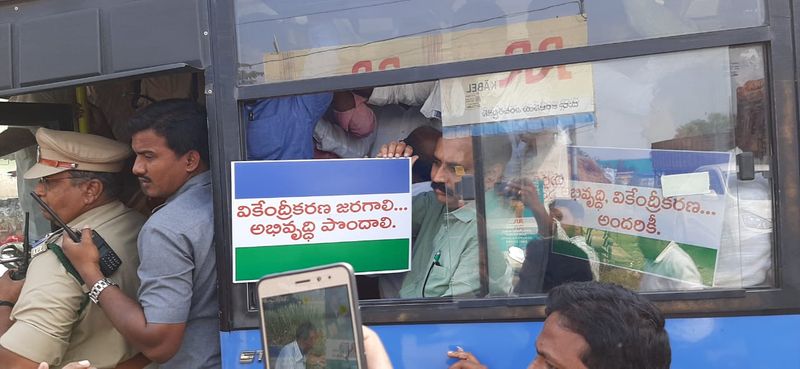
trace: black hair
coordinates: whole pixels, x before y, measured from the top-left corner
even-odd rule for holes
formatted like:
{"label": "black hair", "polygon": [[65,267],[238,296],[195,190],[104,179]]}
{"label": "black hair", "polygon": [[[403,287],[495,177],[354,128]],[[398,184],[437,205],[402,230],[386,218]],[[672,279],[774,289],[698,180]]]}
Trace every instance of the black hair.
{"label": "black hair", "polygon": [[562,284],[570,282],[589,281],[593,281],[593,275],[591,269],[589,258],[586,252],[573,243],[562,240],[553,240],[553,249],[559,252],[551,251],[548,260],[544,276],[542,287],[542,292],[548,292],[552,289]]}
{"label": "black hair", "polygon": [[151,129],[166,139],[167,146],[178,155],[183,155],[192,150],[198,151],[202,160],[205,164],[209,163],[208,133],[206,113],[200,105],[188,99],[170,99],[154,103],[137,112],[130,120],[128,126],[131,136],[143,131]]}
{"label": "black hair", "polygon": [[526,247],[526,256],[519,272],[519,279],[514,291],[522,295],[546,292],[559,285],[570,282],[594,280],[588,256],[581,248],[568,241],[545,238],[531,240]]}
{"label": "black hair", "polygon": [[103,190],[102,194],[109,199],[117,199],[122,190],[122,184],[120,176],[118,173],[97,172],[77,170],[69,170],[72,185],[76,185],[82,182],[95,179],[99,181],[103,184]]}
{"label": "black hair", "polygon": [[312,332],[316,332],[317,330],[316,328],[311,322],[305,321],[298,326],[296,330],[296,334],[295,336],[296,340],[306,340],[311,336]]}
{"label": "black hair", "polygon": [[431,140],[434,148],[438,140],[442,137],[442,133],[438,130],[429,126],[420,126],[412,131],[403,141],[414,149],[414,153],[420,156],[412,168],[412,174],[422,182],[427,181],[431,181],[431,175],[433,159],[432,151],[430,154],[421,149],[426,146],[426,140],[429,144]]}
{"label": "black hair", "polygon": [[586,367],[594,369],[670,369],[671,351],[668,334],[665,329],[665,321],[660,311],[653,303],[633,292],[618,285],[599,282],[576,282],[560,285],[549,291],[546,309],[547,316],[557,312],[561,319],[557,324],[583,337],[589,346],[582,356],[582,361]]}

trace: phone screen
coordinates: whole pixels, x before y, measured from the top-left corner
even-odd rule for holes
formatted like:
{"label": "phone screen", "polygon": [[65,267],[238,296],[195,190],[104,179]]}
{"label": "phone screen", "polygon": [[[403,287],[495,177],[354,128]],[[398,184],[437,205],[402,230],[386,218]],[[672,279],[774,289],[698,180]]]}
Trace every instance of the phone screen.
{"label": "phone screen", "polygon": [[353,318],[353,313],[348,298],[349,294],[346,284],[320,289],[262,298],[261,302],[263,310],[264,323],[263,327],[267,343],[266,352],[270,369],[358,369]]}

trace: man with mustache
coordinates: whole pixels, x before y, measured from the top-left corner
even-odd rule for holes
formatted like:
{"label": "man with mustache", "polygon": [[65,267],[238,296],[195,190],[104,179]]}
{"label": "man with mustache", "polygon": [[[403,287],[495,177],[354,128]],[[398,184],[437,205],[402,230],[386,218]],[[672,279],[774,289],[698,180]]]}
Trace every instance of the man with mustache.
{"label": "man with mustache", "polygon": [[[527,369],[549,369],[553,368],[572,369],[670,369],[671,351],[670,342],[663,315],[657,306],[643,297],[618,285],[607,283],[588,281],[567,283],[556,287],[548,293],[545,313],[546,319],[535,343],[536,356]],[[460,359],[447,369],[488,369],[472,353],[459,350],[447,352],[447,357]]]}
{"label": "man with mustache", "polygon": [[[477,214],[474,201],[464,199],[457,187],[465,181],[470,181],[475,172],[475,165],[473,157],[473,137],[439,138],[434,149],[431,176],[433,190],[413,197],[412,214],[412,234],[415,238],[411,269],[405,276],[399,294],[401,298],[439,297],[450,296],[476,296],[480,290],[479,250],[477,228]],[[484,189],[493,189],[502,177],[505,166],[511,155],[511,145],[507,136],[481,136]],[[504,259],[490,243],[489,250],[489,292],[506,294],[510,289],[510,274]],[[412,156],[414,149],[403,142],[393,142],[383,146],[378,157]],[[490,190],[485,194],[492,197],[495,192]]]}
{"label": "man with mustache", "polygon": [[[165,199],[164,204],[156,208],[138,235],[138,246],[141,262],[138,272],[141,282],[137,300],[125,296],[118,288],[108,285],[96,294],[100,306],[120,333],[150,360],[159,363],[162,369],[175,368],[188,369],[220,367],[219,328],[215,254],[213,244],[214,231],[211,178],[208,168],[208,139],[206,115],[199,106],[188,100],[164,100],[140,110],[131,120],[132,146],[136,158],[132,171],[139,179],[143,193],[151,198]],[[64,251],[89,287],[103,280],[98,264],[98,255],[89,235],[90,229],[84,229],[82,243],[64,242]]]}
{"label": "man with mustache", "polygon": [[[11,280],[7,272],[0,281],[0,368],[36,368],[41,361],[57,366],[67,362],[90,358],[98,368],[112,368],[139,352],[117,331],[99,306],[91,303],[86,293],[91,290],[95,281],[82,280],[62,254],[63,241],[69,238],[61,230],[47,234],[32,245],[30,265],[24,282]],[[136,246],[136,235],[144,223],[145,218],[116,199],[122,187],[119,175],[132,151],[127,145],[99,136],[40,128],[35,134],[39,150],[37,161],[24,175],[24,179],[38,179],[34,192],[71,228],[90,226],[96,229],[123,262],[111,276],[120,295],[135,297],[139,284],[136,272],[139,261]],[[43,212],[47,220],[53,220],[49,213]]]}

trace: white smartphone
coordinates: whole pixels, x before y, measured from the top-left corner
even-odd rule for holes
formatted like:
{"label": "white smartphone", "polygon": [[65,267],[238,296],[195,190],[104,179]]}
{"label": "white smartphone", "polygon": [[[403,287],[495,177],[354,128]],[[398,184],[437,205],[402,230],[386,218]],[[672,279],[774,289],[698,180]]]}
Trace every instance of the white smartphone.
{"label": "white smartphone", "polygon": [[258,283],[258,291],[261,331],[265,357],[265,369],[366,369],[363,346],[363,339],[354,274],[351,266],[344,262],[325,266],[265,276]]}

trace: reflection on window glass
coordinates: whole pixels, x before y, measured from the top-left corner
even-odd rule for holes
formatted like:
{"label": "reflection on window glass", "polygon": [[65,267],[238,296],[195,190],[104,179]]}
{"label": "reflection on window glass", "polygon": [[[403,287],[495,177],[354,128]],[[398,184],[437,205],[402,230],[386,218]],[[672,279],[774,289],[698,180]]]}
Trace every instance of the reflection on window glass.
{"label": "reflection on window glass", "polygon": [[[20,225],[14,230],[20,234],[24,233],[24,213],[29,213],[29,236],[34,240],[51,231],[51,226],[49,220],[45,219],[41,210],[31,197],[26,195],[35,190],[38,180],[26,180],[21,177],[27,170],[37,163],[38,158],[36,142],[33,133],[36,127],[10,126],[0,132],[0,222],[5,221]],[[20,95],[12,97],[10,101],[19,102],[29,98],[34,95]],[[9,237],[0,237],[0,245]],[[4,235],[0,230],[0,236]],[[16,237],[10,238],[16,240]]]}
{"label": "reflection on window glass", "polygon": [[240,84],[251,84],[370,72],[557,49],[719,30],[757,26],[764,23],[764,6],[762,0],[700,0],[666,1],[657,0],[519,1],[485,0],[445,1],[398,0],[394,1],[330,1],[309,3],[256,0],[236,0],[236,14]]}
{"label": "reflection on window glass", "polygon": [[[8,257],[18,256],[16,250],[21,250],[22,240],[23,242],[24,217],[19,202],[17,190],[16,165],[13,155],[7,155],[0,158],[0,259],[5,259]],[[0,265],[0,273],[4,272],[7,268],[3,265]],[[0,129],[0,131],[5,131],[5,129]]]}
{"label": "reflection on window glass", "polygon": [[[413,166],[412,256],[410,272],[360,278],[374,290],[360,292],[362,298],[474,297],[540,293],[566,281],[603,280],[646,291],[769,286],[773,284],[771,183],[763,48],[756,46],[704,50],[482,75],[419,83],[260,100],[246,104],[249,159],[306,159],[374,157],[394,145],[408,145],[419,158]],[[751,157],[754,176],[746,178],[736,162]]]}

